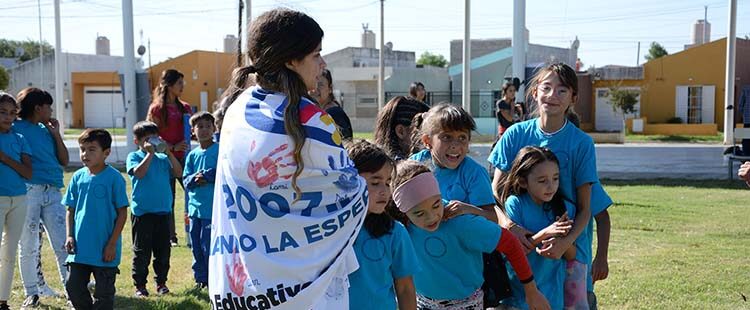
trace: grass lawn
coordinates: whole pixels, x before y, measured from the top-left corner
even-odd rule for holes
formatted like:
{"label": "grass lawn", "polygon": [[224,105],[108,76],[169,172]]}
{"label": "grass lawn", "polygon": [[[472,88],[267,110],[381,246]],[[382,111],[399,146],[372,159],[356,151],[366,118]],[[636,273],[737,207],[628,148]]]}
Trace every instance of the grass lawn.
{"label": "grass lawn", "polygon": [[[616,204],[609,209],[613,225],[609,257],[610,276],[607,280],[597,283],[596,288],[601,309],[750,309],[750,303],[743,301],[742,295],[750,297],[750,249],[750,227],[748,223],[750,208],[747,202],[750,190],[738,181],[649,181],[614,181],[604,183]],[[173,249],[170,274],[168,284],[173,293],[165,297],[134,298],[130,274],[131,262],[130,224],[128,222],[123,233],[123,255],[117,285],[116,309],[210,309],[206,293],[192,291],[191,251],[184,246]],[[43,256],[46,278],[57,291],[63,290],[57,277],[50,248],[46,244]],[[10,303],[13,308],[20,308],[23,298],[23,290],[16,270]],[[57,309],[66,307],[63,299],[42,298],[42,308]],[[149,290],[155,294],[152,272],[149,277]],[[184,233],[180,232],[180,243],[184,245]],[[183,206],[179,202],[178,210],[181,215]],[[178,190],[178,203],[183,193]],[[67,172],[66,183],[71,174]]]}
{"label": "grass lawn", "polygon": [[723,134],[721,133],[714,135],[705,136],[697,135],[642,135],[628,133],[625,139],[626,143],[631,143],[636,142],[640,143],[649,142],[669,142],[692,143],[721,143],[723,140]]}

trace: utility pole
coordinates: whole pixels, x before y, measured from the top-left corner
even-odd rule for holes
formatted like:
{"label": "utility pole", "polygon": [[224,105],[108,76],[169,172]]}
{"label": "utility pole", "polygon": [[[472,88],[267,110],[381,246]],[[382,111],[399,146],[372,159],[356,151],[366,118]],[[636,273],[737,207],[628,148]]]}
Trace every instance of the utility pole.
{"label": "utility pole", "polygon": [[464,28],[463,51],[463,62],[462,67],[463,71],[462,92],[462,105],[464,110],[471,114],[471,69],[470,65],[471,59],[471,49],[470,26],[470,9],[471,7],[470,0],[464,0],[465,7],[464,10]]}
{"label": "utility pole", "polygon": [[636,66],[639,66],[640,64],[640,41],[638,41],[637,48],[637,57]]}
{"label": "utility pole", "polygon": [[[526,50],[525,17],[525,0],[514,0],[513,9],[513,26],[512,49],[512,71],[513,76],[519,78],[522,82],[517,92],[520,96],[521,101],[525,104],[525,84]],[[519,101],[519,96],[517,96],[515,101]]]}
{"label": "utility pole", "polygon": [[252,8],[251,10],[252,4],[252,0],[245,0],[247,1],[245,9],[246,9],[246,23],[245,32],[246,36],[245,43],[246,41],[245,48],[245,65],[249,65],[251,62],[248,56],[248,47],[247,42],[249,42],[250,31],[249,30],[251,25],[252,17]]}
{"label": "utility pole", "polygon": [[733,133],[734,127],[734,111],[733,107],[734,101],[735,74],[736,40],[736,14],[737,0],[729,0],[728,27],[726,66],[725,89],[725,104],[724,127],[724,139],[723,143],[726,145],[730,145],[734,144],[734,137]]}
{"label": "utility pole", "polygon": [[55,117],[59,123],[59,128],[61,135],[64,134],[65,123],[65,103],[63,89],[63,76],[61,44],[61,34],[60,11],[60,0],[54,0],[55,28],[55,48],[54,52],[55,66],[55,98],[56,106],[55,111],[56,116]]}
{"label": "utility pole", "polygon": [[41,11],[41,0],[37,0],[38,4],[38,15],[39,37],[39,49],[40,71],[40,83],[39,88],[43,89],[47,88],[44,85],[44,79],[45,75],[44,68],[44,56],[42,32]]}
{"label": "utility pole", "polygon": [[122,0],[123,30],[123,38],[124,42],[123,57],[124,58],[122,70],[124,78],[121,87],[125,102],[126,122],[126,150],[133,150],[135,146],[128,142],[133,141],[133,134],[132,129],[137,120],[136,105],[136,90],[135,65],[134,44],[133,21],[133,9],[132,0]]}
{"label": "utility pole", "polygon": [[378,87],[378,111],[382,110],[384,106],[384,50],[385,46],[384,37],[384,0],[380,0],[380,35],[379,58],[379,64]]}

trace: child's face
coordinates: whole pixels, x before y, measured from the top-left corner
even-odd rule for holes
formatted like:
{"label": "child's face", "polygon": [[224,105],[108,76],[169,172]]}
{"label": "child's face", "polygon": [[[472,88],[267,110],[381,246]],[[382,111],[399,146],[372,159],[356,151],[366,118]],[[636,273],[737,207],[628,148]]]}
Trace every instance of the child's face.
{"label": "child's face", "polygon": [[534,93],[540,113],[548,117],[553,116],[563,117],[569,107],[573,105],[576,98],[573,94],[573,90],[561,83],[559,76],[555,73],[551,72],[541,81],[534,91]]}
{"label": "child's face", "polygon": [[105,160],[110,153],[111,149],[103,150],[99,143],[95,141],[85,142],[79,144],[80,150],[80,157],[81,161],[86,167],[90,168],[98,166],[104,164]]}
{"label": "child's face", "polygon": [[393,165],[387,162],[381,169],[373,173],[365,172],[359,174],[366,179],[369,196],[368,201],[368,212],[371,213],[380,214],[384,212],[386,204],[387,204],[391,197],[390,183],[393,170]]}
{"label": "child's face", "polygon": [[192,128],[193,133],[196,137],[199,142],[207,141],[212,139],[215,129],[213,122],[209,120],[202,119],[198,121]]}
{"label": "child's face", "polygon": [[442,131],[428,137],[427,135],[423,135],[423,143],[430,149],[433,159],[439,167],[451,169],[456,169],[464,159],[468,151],[470,139],[470,133],[467,131]]}
{"label": "child's face", "polygon": [[526,179],[521,179],[521,186],[526,189],[535,203],[540,204],[551,201],[558,189],[559,185],[559,169],[557,164],[552,161],[545,161],[533,167]]}
{"label": "child's face", "polygon": [[35,107],[35,110],[40,118],[41,122],[45,123],[49,121],[52,117],[52,111],[53,113],[52,105],[50,104],[42,104]]}
{"label": "child's face", "polygon": [[11,103],[0,103],[0,131],[5,132],[11,129],[13,122],[16,118],[16,110],[15,106]]}
{"label": "child's face", "polygon": [[410,221],[412,223],[418,227],[431,232],[437,230],[443,217],[444,208],[441,199],[441,195],[435,195],[423,201],[413,208],[409,210],[406,214]]}

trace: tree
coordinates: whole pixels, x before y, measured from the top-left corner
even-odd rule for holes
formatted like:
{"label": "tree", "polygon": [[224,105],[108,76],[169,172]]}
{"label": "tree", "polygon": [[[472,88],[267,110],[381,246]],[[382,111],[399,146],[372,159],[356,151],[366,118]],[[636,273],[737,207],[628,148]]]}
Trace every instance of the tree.
{"label": "tree", "polygon": [[[22,41],[0,39],[0,57],[14,58],[18,57],[20,62],[27,61],[39,57],[39,42],[29,39]],[[45,55],[49,55],[54,53],[54,48],[47,42],[43,40],[42,44]],[[23,53],[19,56],[16,54],[19,47],[23,49]]]}
{"label": "tree", "polygon": [[429,52],[425,51],[420,57],[417,61],[417,65],[426,65],[440,67],[447,67],[448,62],[443,55],[437,54],[433,54]]}
{"label": "tree", "polygon": [[668,55],[668,53],[664,47],[660,44],[656,42],[652,42],[649,49],[648,54],[645,55],[645,59],[648,61],[652,60]]}
{"label": "tree", "polygon": [[0,90],[7,90],[8,85],[9,87],[10,76],[9,74],[4,67],[0,66]]}
{"label": "tree", "polygon": [[627,114],[631,114],[637,112],[636,105],[638,102],[638,97],[640,96],[640,92],[635,90],[621,89],[619,86],[609,87],[609,101],[612,108],[615,113],[621,113],[622,119],[624,124]]}

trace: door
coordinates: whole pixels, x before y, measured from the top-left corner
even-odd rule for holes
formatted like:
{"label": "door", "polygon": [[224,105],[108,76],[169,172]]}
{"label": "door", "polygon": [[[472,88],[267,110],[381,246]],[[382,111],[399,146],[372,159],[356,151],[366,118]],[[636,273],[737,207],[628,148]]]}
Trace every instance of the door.
{"label": "door", "polygon": [[684,124],[688,122],[688,86],[676,86],[676,97],[675,95],[676,100],[675,105],[676,109],[675,116],[680,118]]}
{"label": "door", "polygon": [[702,87],[702,101],[701,105],[702,107],[702,123],[706,124],[716,123],[714,118],[715,104],[715,86],[711,85],[707,85]]}
{"label": "door", "polygon": [[124,128],[124,120],[125,114],[121,90],[119,86],[89,86],[84,88],[84,126],[88,128]]}

